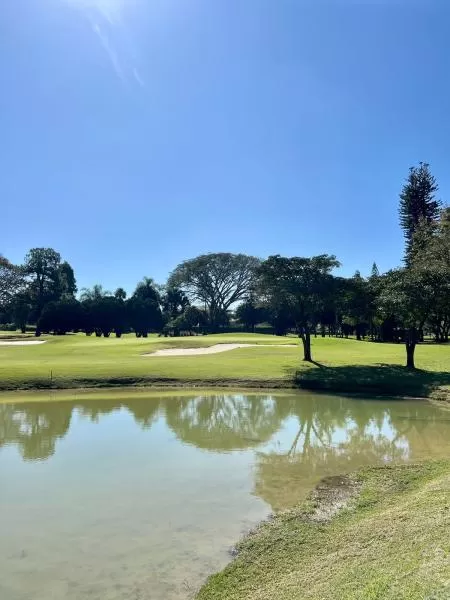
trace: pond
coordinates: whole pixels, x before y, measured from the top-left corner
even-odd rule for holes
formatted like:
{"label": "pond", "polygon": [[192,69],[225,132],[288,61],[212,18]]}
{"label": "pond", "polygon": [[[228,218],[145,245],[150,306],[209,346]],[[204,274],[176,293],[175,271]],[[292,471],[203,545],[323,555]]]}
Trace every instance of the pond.
{"label": "pond", "polygon": [[348,472],[362,466],[450,456],[450,413],[426,402],[366,400],[300,393],[238,392],[138,392],[118,390],[110,393],[75,393],[63,395],[30,394],[15,397],[14,403],[0,401],[0,599],[5,600],[177,600],[191,598],[204,579],[230,561],[230,547],[252,526],[272,512],[295,505],[325,475]]}

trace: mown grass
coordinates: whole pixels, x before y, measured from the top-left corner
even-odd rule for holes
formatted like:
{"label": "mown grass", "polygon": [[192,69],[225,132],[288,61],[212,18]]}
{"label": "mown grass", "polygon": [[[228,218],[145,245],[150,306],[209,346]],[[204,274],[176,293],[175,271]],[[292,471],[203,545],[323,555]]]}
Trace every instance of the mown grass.
{"label": "mown grass", "polygon": [[[421,396],[426,397],[440,389],[443,395],[450,385],[450,346],[427,344],[417,347],[417,372],[410,373],[404,369],[404,349],[402,345],[361,342],[350,339],[318,338],[313,340],[314,364],[304,364],[298,338],[255,334],[225,334],[196,337],[160,338],[153,336],[145,339],[127,335],[120,339],[89,337],[79,334],[45,338],[47,343],[37,346],[0,346],[0,389],[7,390],[19,389],[64,388],[124,385],[172,385],[298,387],[346,392],[360,392],[376,394]],[[285,347],[255,347],[238,349],[218,354],[181,357],[147,357],[143,355],[160,348],[205,346],[231,342],[259,344],[290,344]]]}
{"label": "mown grass", "polygon": [[404,466],[365,469],[354,476],[362,485],[359,497],[327,524],[310,522],[306,514],[311,508],[310,503],[280,515],[243,540],[238,547],[238,556],[224,571],[210,578],[197,596],[197,600],[393,600],[443,599],[450,597],[450,463],[446,461]]}

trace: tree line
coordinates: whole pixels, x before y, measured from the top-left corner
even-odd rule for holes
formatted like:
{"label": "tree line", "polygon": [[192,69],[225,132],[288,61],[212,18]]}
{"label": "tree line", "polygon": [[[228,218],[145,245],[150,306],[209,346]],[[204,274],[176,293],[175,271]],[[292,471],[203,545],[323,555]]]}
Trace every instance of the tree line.
{"label": "tree line", "polygon": [[303,341],[304,360],[313,361],[311,338],[316,335],[350,336],[380,342],[404,342],[408,367],[414,368],[414,352],[417,344],[429,333],[437,343],[448,343],[450,331],[450,209],[435,197],[439,187],[427,163],[411,168],[401,191],[399,206],[400,224],[405,237],[404,265],[381,274],[374,262],[370,275],[366,277],[357,272],[351,277],[341,277],[334,272],[341,265],[335,256],[326,254],[310,257],[286,257],[275,255],[263,260],[243,254],[211,253],[187,260],[176,267],[163,287],[147,277],[138,283],[130,298],[122,287],[111,293],[98,285],[78,292],[73,268],[52,248],[34,248],[29,251],[22,265],[14,265],[0,256],[0,322],[25,331],[30,324],[35,326],[36,335],[43,333],[64,334],[71,331],[83,331],[88,335],[120,337],[124,332],[132,331],[140,338],[152,332],[168,335],[197,332],[217,332],[238,323],[251,332],[260,324],[266,323],[279,336],[294,331]]}

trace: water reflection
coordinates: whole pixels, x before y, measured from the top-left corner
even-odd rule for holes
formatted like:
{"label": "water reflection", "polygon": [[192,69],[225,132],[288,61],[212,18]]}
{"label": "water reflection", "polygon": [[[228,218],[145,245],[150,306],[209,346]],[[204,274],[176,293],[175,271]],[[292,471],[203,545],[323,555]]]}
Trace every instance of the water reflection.
{"label": "water reflection", "polygon": [[0,404],[0,449],[6,445],[16,445],[24,460],[46,460],[56,452],[58,442],[68,433],[75,410],[82,417],[98,423],[102,416],[126,409],[141,428],[149,431],[159,416],[164,416],[167,425],[180,442],[213,452],[228,452],[256,448],[255,492],[275,508],[288,504],[299,496],[294,482],[301,480],[306,487],[320,475],[344,471],[367,464],[421,458],[425,456],[441,456],[450,453],[450,415],[425,402],[352,400],[344,398],[303,394],[274,396],[269,394],[243,394],[224,393],[160,398],[152,397],[98,399]]}
{"label": "water reflection", "polygon": [[159,412],[161,401],[157,398],[146,399],[132,399],[125,401],[116,400],[58,401],[51,401],[10,404],[0,404],[0,449],[6,445],[14,445],[18,447],[23,459],[28,461],[49,459],[55,452],[58,440],[62,439],[69,431],[72,415],[77,410],[81,416],[98,423],[101,416],[110,414],[122,409],[128,410],[134,417],[136,423],[143,429],[150,429]]}
{"label": "water reflection", "polygon": [[226,550],[247,530],[267,516],[268,511],[290,507],[298,502],[322,476],[353,470],[363,465],[450,455],[450,414],[424,402],[366,401],[308,394],[232,393],[184,393],[145,396],[144,391],[118,390],[112,393],[79,393],[67,402],[57,393],[52,401],[36,393],[28,403],[0,404],[0,471],[4,485],[0,485],[0,598],[11,600],[62,600],[148,598],[155,600],[183,600],[210,574],[223,568],[230,558]]}
{"label": "water reflection", "polygon": [[260,445],[268,441],[280,428],[284,419],[288,416],[289,412],[288,406],[269,395],[218,394],[220,395],[200,395],[193,398],[183,397],[171,400],[165,404],[166,418],[168,425],[178,438],[185,443],[192,444],[200,448],[219,452],[244,449]]}
{"label": "water reflection", "polygon": [[133,416],[136,423],[144,430],[149,430],[159,414],[161,402],[159,398],[155,397],[144,398],[121,400],[103,400],[99,402],[89,400],[82,403],[78,402],[73,405],[73,409],[78,409],[79,413],[88,418],[93,422],[98,422],[101,416],[113,413],[118,410],[125,409]]}
{"label": "water reflection", "polygon": [[352,471],[367,465],[374,465],[433,457],[449,456],[450,450],[450,420],[448,413],[442,412],[425,402],[348,400],[319,396],[292,401],[290,414],[295,417],[296,423],[291,443],[282,452],[277,447],[258,452],[255,480],[255,492],[276,510],[293,506],[306,495],[319,479],[327,475]]}
{"label": "water reflection", "polygon": [[6,404],[0,404],[0,448],[7,444],[14,444],[18,446],[24,460],[45,460],[54,454],[56,441],[66,435],[69,429],[73,407],[65,402],[56,402],[54,403]]}

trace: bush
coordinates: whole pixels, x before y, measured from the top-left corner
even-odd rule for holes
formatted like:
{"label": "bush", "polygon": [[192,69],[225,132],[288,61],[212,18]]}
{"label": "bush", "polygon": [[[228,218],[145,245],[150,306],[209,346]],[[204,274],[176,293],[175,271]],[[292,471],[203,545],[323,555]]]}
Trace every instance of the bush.
{"label": "bush", "polygon": [[8,323],[6,324],[0,324],[0,331],[15,332],[17,329],[16,325],[13,323]]}

